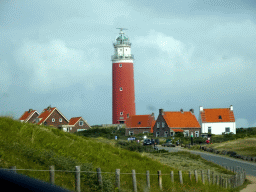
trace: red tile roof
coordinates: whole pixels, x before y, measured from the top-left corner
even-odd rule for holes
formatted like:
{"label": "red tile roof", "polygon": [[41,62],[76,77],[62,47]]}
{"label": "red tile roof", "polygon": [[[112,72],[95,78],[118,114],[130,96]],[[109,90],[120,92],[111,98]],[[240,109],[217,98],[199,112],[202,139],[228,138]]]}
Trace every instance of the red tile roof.
{"label": "red tile roof", "polygon": [[[203,109],[203,111],[200,111],[201,119],[202,119],[202,123],[213,122],[235,122],[235,118],[234,115],[233,110],[230,110],[230,108],[216,108],[212,109]],[[221,119],[218,117],[221,116]]]}
{"label": "red tile roof", "polygon": [[39,114],[36,110],[31,110],[33,111],[28,112],[30,111],[25,111],[23,115],[19,118],[19,120],[23,120],[25,122],[29,120],[35,112]]}
{"label": "red tile roof", "polygon": [[[39,118],[39,121],[37,124],[39,125],[45,121],[52,113],[56,108],[57,107],[52,107],[54,108],[51,108],[47,109],[49,108],[44,109],[42,113],[40,114],[38,118]],[[41,117],[43,119],[40,120]]]}
{"label": "red tile roof", "polygon": [[74,117],[72,118],[71,118],[68,125],[74,125],[83,117]]}
{"label": "red tile roof", "polygon": [[177,111],[179,112],[163,112],[164,114],[163,116],[169,128],[199,128],[201,127],[194,114],[193,115],[190,111],[188,112],[183,112]]}
{"label": "red tile roof", "polygon": [[172,129],[172,131],[177,132],[185,132],[181,129]]}
{"label": "red tile roof", "polygon": [[155,119],[154,120],[154,116],[148,115],[133,115],[126,119],[126,127],[129,128],[151,128],[153,123]]}
{"label": "red tile roof", "polygon": [[155,124],[156,121],[154,120],[152,123],[152,124],[151,128],[150,133],[153,133],[153,128]]}

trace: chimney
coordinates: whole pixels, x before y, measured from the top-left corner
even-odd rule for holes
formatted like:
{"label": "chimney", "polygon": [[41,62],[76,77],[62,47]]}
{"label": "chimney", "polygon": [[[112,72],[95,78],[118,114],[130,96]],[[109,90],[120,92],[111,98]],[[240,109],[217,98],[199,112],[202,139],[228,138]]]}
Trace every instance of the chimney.
{"label": "chimney", "polygon": [[181,107],[180,112],[183,113],[183,109]]}
{"label": "chimney", "polygon": [[129,118],[129,112],[127,115],[127,118]]}
{"label": "chimney", "polygon": [[190,109],[190,111],[193,115],[194,113],[194,109]]}
{"label": "chimney", "polygon": [[50,104],[47,108],[48,112],[50,110],[51,106]]}
{"label": "chimney", "polygon": [[152,113],[151,116],[154,117],[154,113]]}
{"label": "chimney", "polygon": [[163,115],[163,109],[159,109],[159,115]]}
{"label": "chimney", "polygon": [[230,109],[232,112],[233,110],[233,106],[231,104]]}
{"label": "chimney", "polygon": [[203,107],[201,105],[199,109],[200,109],[200,112],[203,111]]}
{"label": "chimney", "polygon": [[30,113],[33,109],[29,109],[28,113],[29,112]]}

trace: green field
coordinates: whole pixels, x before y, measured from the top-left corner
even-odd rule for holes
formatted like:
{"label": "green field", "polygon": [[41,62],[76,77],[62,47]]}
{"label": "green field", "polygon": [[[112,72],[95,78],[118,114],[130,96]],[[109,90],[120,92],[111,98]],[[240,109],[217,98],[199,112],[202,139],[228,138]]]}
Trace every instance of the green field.
{"label": "green field", "polygon": [[[81,171],[95,172],[97,167],[100,167],[102,172],[108,172],[103,174],[103,191],[115,191],[115,177],[114,173],[116,169],[120,169],[121,173],[121,191],[133,191],[132,178],[131,174],[122,174],[125,173],[130,173],[133,169],[142,174],[136,174],[137,180],[138,191],[145,191],[146,185],[146,178],[145,174],[148,169],[151,175],[150,178],[152,192],[159,190],[156,172],[160,169],[163,175],[163,191],[198,191],[239,191],[237,190],[229,190],[213,185],[203,184],[199,181],[198,183],[189,180],[188,172],[183,171],[183,185],[179,184],[177,173],[178,169],[172,167],[147,157],[141,153],[126,150],[116,146],[115,141],[101,138],[91,138],[63,132],[53,127],[41,126],[20,122],[7,117],[0,117],[0,167],[7,168],[14,165],[18,169],[49,170],[49,166],[54,165],[56,170],[67,170],[74,171],[77,165],[81,166]],[[74,173],[62,172],[55,171],[55,184],[71,190],[75,190],[75,177]],[[81,173],[81,191],[100,191],[95,173]],[[35,171],[16,171],[19,173],[48,182],[49,180],[49,172]],[[170,182],[170,171],[174,171],[175,175],[175,183]]]}

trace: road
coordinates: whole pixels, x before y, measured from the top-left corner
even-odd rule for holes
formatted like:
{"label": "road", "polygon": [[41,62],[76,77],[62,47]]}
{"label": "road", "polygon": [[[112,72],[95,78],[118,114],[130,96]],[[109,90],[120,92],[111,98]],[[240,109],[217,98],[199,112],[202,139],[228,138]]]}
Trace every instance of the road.
{"label": "road", "polygon": [[244,169],[246,170],[246,174],[249,175],[256,177],[256,163],[254,162],[249,162],[242,160],[229,157],[225,157],[222,155],[215,154],[207,152],[195,151],[190,150],[179,147],[163,147],[159,145],[158,144],[158,149],[164,149],[169,151],[170,152],[187,151],[191,153],[200,155],[203,158],[207,160],[215,163],[222,166],[228,166],[235,167],[239,166]]}

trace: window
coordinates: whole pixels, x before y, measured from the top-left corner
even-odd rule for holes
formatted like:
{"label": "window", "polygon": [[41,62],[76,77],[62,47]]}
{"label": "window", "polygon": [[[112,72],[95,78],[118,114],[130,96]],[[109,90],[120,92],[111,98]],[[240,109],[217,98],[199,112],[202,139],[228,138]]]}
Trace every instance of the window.
{"label": "window", "polygon": [[72,127],[70,127],[70,130],[72,130]]}
{"label": "window", "polygon": [[138,124],[140,125],[141,123],[139,120]]}
{"label": "window", "polygon": [[225,130],[225,132],[230,132],[230,127],[226,127]]}
{"label": "window", "polygon": [[122,64],[119,64],[119,67],[122,67]]}
{"label": "window", "polygon": [[129,131],[129,135],[134,135],[134,132],[133,131]]}
{"label": "window", "polygon": [[185,130],[184,132],[184,136],[187,137],[189,136],[189,130]]}
{"label": "window", "polygon": [[195,137],[199,137],[199,131],[195,131]]}
{"label": "window", "polygon": [[123,115],[123,112],[120,112],[120,115]]}
{"label": "window", "polygon": [[79,126],[83,126],[83,121],[79,121]]}
{"label": "window", "polygon": [[120,91],[123,91],[123,89],[124,88],[120,87]]}
{"label": "window", "polygon": [[168,137],[168,131],[165,131],[164,133],[164,137]]}
{"label": "window", "polygon": [[211,127],[208,127],[208,134],[211,134]]}
{"label": "window", "polygon": [[158,121],[157,123],[157,128],[161,127],[160,126],[160,123]]}
{"label": "window", "polygon": [[174,134],[174,132],[170,132],[171,136],[175,135]]}
{"label": "window", "polygon": [[162,128],[164,128],[165,124],[166,123],[162,122]]}
{"label": "window", "polygon": [[159,132],[156,132],[156,137],[159,137]]}
{"label": "window", "polygon": [[221,115],[220,114],[219,119],[222,119]]}
{"label": "window", "polygon": [[55,118],[52,118],[52,122],[55,122]]}
{"label": "window", "polygon": [[59,118],[59,122],[62,122],[62,118]]}

